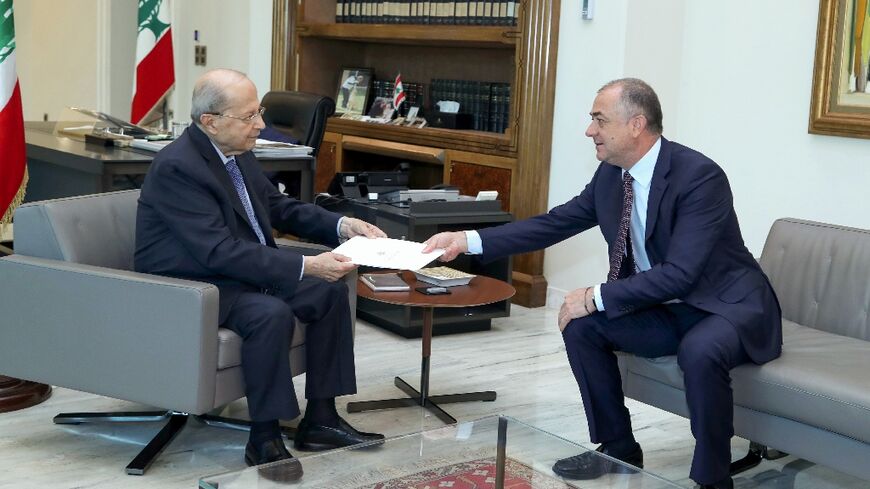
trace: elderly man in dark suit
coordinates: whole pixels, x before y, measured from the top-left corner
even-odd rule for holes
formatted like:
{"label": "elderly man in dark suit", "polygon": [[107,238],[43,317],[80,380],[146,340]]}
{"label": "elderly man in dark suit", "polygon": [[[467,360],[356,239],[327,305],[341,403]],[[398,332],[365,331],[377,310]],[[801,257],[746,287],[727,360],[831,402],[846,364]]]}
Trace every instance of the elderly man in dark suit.
{"label": "elderly man in dark suit", "polygon": [[[476,232],[441,233],[427,240],[428,248],[448,248],[442,259],[448,260],[463,252],[482,253],[482,260],[542,249],[598,225],[609,247],[610,271],[606,282],[570,291],[560,309],[558,320],[573,373],[579,385],[593,443],[600,443],[598,451],[639,467],[643,466],[643,453],[633,437],[614,350],[650,357],[676,354],[684,375],[686,395],[696,447],[690,477],[704,487],[733,488],[729,473],[730,439],[733,435],[733,406],[729,370],[746,362],[762,364],[781,354],[781,315],[778,301],[765,275],[744,245],[726,175],[717,164],[700,153],[662,137],[662,113],[656,92],[640,79],[621,79],[609,83],[600,89],[590,113],[592,120],[585,133],[595,144],[597,158],[602,161],[587,187],[576,197],[540,216]],[[566,478],[590,479],[621,470],[617,465],[588,453],[557,461],[552,470]]]}
{"label": "elderly man in dark suit", "polygon": [[307,368],[306,393],[308,404],[295,439],[297,449],[328,449],[381,439],[382,435],[359,432],[337,415],[334,397],[356,392],[351,318],[346,286],[340,279],[355,267],[347,257],[332,253],[305,256],[277,248],[272,236],[272,228],[334,246],[341,238],[386,236],[381,230],[358,219],[348,218],[280,194],[264,175],[251,151],[264,124],[255,85],[242,73],[231,70],[211,70],[197,80],[193,93],[191,114],[194,124],[178,139],[157,154],[146,177],[139,200],[136,234],[135,270],[214,283],[220,291],[219,323],[239,334],[243,340],[241,360],[252,427],[244,457],[251,466],[292,457],[280,437],[279,419],[292,419],[300,415],[287,358],[295,317],[308,323],[306,331]]}

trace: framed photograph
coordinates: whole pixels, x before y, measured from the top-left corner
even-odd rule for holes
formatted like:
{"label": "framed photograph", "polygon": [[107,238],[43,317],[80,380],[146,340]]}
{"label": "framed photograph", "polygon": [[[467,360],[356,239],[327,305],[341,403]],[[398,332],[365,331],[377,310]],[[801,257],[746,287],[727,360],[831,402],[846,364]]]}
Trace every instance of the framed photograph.
{"label": "framed photograph", "polygon": [[376,97],[373,101],[367,115],[374,118],[384,118],[388,119],[392,118],[393,110],[392,103],[392,99],[387,97]]}
{"label": "framed photograph", "polygon": [[870,138],[870,50],[870,11],[867,0],[821,0],[817,36],[809,129],[810,133],[863,138]]}
{"label": "framed photograph", "polygon": [[367,105],[372,79],[372,70],[368,68],[342,68],[340,75],[336,98],[336,114],[345,114],[362,115]]}

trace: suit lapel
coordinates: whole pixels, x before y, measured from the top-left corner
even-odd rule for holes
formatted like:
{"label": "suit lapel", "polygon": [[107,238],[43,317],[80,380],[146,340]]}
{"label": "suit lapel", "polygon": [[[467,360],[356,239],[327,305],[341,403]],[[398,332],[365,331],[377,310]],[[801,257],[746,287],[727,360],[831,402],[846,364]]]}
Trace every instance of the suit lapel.
{"label": "suit lapel", "polygon": [[650,239],[656,224],[659,213],[659,209],[662,198],[669,184],[666,177],[670,170],[671,160],[671,143],[663,137],[661,139],[661,146],[651,182],[651,186],[648,201],[645,236],[646,240]]}
{"label": "suit lapel", "polygon": [[232,206],[235,211],[244,221],[249,223],[244,207],[228,173],[223,162],[206,134],[204,134],[195,124],[190,126],[188,130],[192,141],[202,156],[206,159],[207,165],[225,190],[229,197]]}

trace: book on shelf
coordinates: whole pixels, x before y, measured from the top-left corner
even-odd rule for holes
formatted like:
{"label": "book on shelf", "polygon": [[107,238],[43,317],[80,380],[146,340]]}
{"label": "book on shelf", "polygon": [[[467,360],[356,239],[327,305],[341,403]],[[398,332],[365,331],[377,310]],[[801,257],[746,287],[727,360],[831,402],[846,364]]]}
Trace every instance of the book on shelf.
{"label": "book on shelf", "polygon": [[416,278],[420,281],[443,287],[448,287],[466,285],[476,276],[474,275],[444,266],[433,267],[425,268],[414,271]]}
{"label": "book on shelf", "polygon": [[360,276],[361,281],[375,292],[407,291],[411,288],[403,279],[400,273],[365,273]]}

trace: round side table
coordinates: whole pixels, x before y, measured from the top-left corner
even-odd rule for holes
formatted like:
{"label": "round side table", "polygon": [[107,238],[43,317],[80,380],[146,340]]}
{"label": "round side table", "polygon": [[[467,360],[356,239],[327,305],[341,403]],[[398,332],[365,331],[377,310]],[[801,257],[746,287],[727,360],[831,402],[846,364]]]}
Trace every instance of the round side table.
{"label": "round side table", "polygon": [[495,391],[450,394],[433,396],[429,394],[429,380],[434,308],[479,306],[509,299],[516,293],[513,286],[503,281],[485,276],[475,276],[468,285],[449,287],[450,294],[440,295],[426,295],[416,291],[415,287],[432,286],[418,281],[412,272],[404,271],[403,278],[409,285],[412,290],[399,292],[376,292],[361,282],[358,283],[357,292],[359,297],[396,305],[420,307],[423,313],[421,374],[419,391],[398,376],[394,380],[395,386],[407,394],[405,398],[351,402],[346,406],[349,413],[413,406],[419,406],[429,410],[445,423],[452,424],[457,420],[441,408],[439,404],[474,401],[493,401],[497,398]]}

